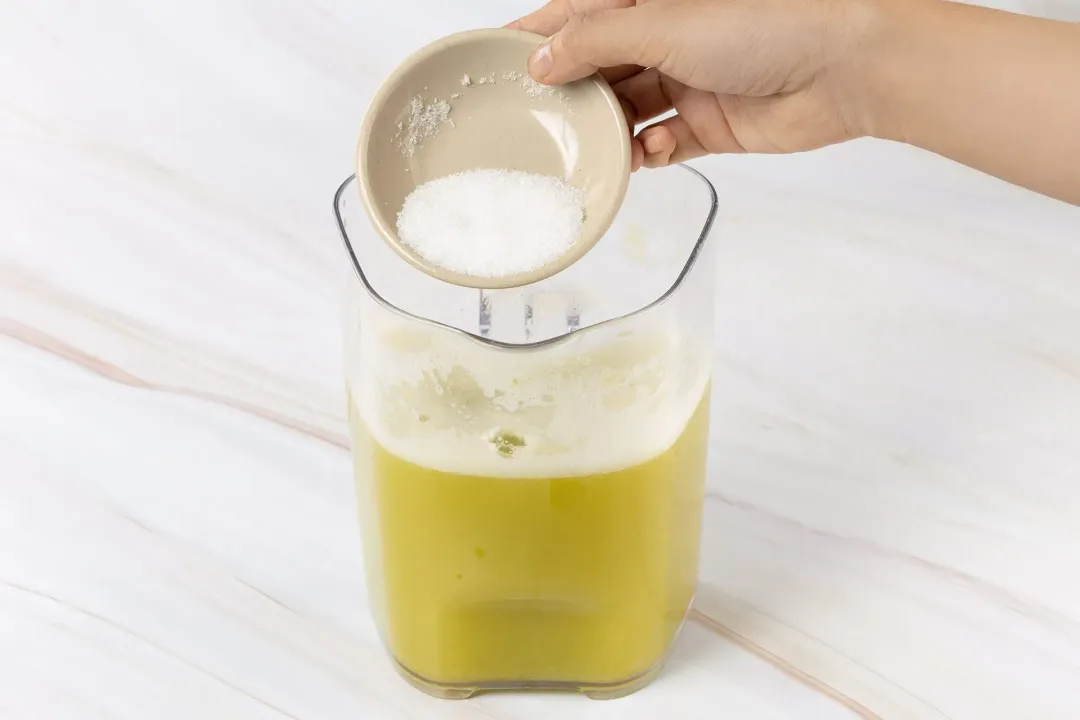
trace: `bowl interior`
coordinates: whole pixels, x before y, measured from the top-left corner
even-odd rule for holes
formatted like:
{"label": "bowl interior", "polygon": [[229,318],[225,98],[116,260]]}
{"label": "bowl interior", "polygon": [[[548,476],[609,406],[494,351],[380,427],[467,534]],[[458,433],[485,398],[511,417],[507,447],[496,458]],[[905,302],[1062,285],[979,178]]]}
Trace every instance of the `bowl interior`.
{"label": "bowl interior", "polygon": [[[607,83],[596,75],[555,89],[537,84],[527,75],[527,58],[543,40],[541,36],[514,30],[477,30],[443,38],[412,55],[389,77],[372,102],[361,133],[357,172],[365,205],[377,230],[398,253],[419,269],[455,284],[489,288],[518,286],[552,275],[582,257],[609,228],[625,196],[630,166],[629,134],[621,107]],[[556,176],[585,191],[585,221],[582,234],[568,253],[557,261],[534,272],[495,278],[465,276],[432,266],[397,239],[396,218],[407,196],[421,183],[464,170],[502,168]]]}

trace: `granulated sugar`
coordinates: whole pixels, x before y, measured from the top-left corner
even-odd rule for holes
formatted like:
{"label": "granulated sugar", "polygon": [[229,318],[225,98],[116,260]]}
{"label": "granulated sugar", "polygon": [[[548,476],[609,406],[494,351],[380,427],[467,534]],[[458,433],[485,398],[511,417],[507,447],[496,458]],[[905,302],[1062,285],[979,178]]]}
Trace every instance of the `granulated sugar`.
{"label": "granulated sugar", "polygon": [[396,221],[399,238],[422,258],[446,270],[478,277],[497,277],[535,270],[555,260],[567,252],[580,236],[584,219],[584,197],[582,191],[555,177],[509,170],[470,170],[430,181],[416,188],[406,199]]}
{"label": "granulated sugar", "polygon": [[549,96],[555,92],[555,87],[544,85],[538,82],[526,74],[521,80],[521,84],[527,95],[534,98]]}
{"label": "granulated sugar", "polygon": [[434,100],[426,103],[421,96],[414,96],[410,102],[407,127],[398,126],[399,134],[405,134],[400,139],[400,144],[403,154],[407,157],[412,156],[420,145],[426,140],[435,135],[444,123],[453,126],[453,122],[450,118],[451,106],[445,100]]}

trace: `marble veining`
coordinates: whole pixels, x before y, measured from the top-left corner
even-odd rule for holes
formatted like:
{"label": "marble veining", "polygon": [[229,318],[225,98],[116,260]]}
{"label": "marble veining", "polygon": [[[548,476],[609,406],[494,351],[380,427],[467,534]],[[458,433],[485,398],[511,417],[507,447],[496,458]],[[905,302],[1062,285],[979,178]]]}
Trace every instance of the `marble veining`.
{"label": "marble veining", "polygon": [[[575,696],[491,695],[451,704],[413,692],[391,672],[367,614],[346,442],[339,337],[340,290],[348,275],[329,209],[332,190],[350,172],[355,135],[367,101],[383,75],[411,48],[454,30],[500,23],[530,7],[520,0],[463,3],[297,0],[176,2],[9,0],[0,3],[0,719],[349,718],[1058,718],[1080,715],[1080,212],[911,149],[866,141],[795,157],[713,158],[696,164],[718,187],[721,205],[714,413],[700,593],[669,668],[655,684],[628,699],[597,704]],[[999,8],[1080,20],[1077,0],[998,4]]]}

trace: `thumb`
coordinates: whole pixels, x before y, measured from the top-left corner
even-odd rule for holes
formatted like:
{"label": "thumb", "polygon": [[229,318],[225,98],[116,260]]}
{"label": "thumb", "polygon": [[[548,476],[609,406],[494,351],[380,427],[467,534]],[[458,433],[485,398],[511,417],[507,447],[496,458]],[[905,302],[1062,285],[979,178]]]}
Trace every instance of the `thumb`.
{"label": "thumb", "polygon": [[652,3],[623,9],[609,10],[575,16],[552,38],[534,52],[529,62],[529,70],[534,79],[549,85],[560,85],[591,75],[600,68],[629,64],[648,67],[660,65],[667,54],[660,39],[656,19],[648,9],[659,5]]}

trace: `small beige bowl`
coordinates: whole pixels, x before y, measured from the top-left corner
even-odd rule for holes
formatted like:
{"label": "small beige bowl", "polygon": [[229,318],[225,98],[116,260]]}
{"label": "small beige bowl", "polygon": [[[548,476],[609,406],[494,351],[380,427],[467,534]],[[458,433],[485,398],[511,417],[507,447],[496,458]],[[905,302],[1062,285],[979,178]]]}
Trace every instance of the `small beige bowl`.
{"label": "small beige bowl", "polygon": [[[505,29],[485,29],[459,33],[434,42],[411,55],[383,84],[368,109],[359,140],[357,175],[364,205],[378,232],[399,255],[425,273],[454,284],[489,289],[515,287],[542,280],[572,265],[595,245],[611,225],[623,201],[629,181],[631,156],[627,123],[619,103],[609,85],[597,75],[554,89],[532,82],[527,73],[527,58],[545,39],[537,34]],[[585,191],[585,219],[582,234],[568,252],[555,261],[533,271],[497,277],[468,276],[431,264],[398,239],[396,218],[406,198],[420,183],[465,170],[498,168],[554,175]],[[416,133],[410,133],[410,115],[417,102],[433,121]],[[440,101],[450,104],[448,122],[438,122]]]}

